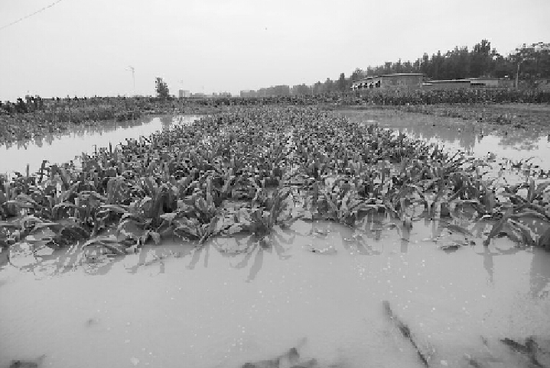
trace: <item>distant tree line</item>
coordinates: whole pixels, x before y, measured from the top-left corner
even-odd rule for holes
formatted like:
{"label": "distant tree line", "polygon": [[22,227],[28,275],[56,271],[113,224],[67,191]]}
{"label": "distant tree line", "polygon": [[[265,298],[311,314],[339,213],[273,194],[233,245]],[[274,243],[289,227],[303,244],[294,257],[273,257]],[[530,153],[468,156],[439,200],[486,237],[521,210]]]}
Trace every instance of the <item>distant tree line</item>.
{"label": "distant tree line", "polygon": [[26,113],[30,111],[40,110],[44,108],[44,100],[39,96],[32,96],[26,95],[24,101],[22,98],[18,98],[15,103],[8,101],[4,102],[0,101],[0,113],[4,112],[9,113]]}
{"label": "distant tree line", "polygon": [[406,61],[386,62],[382,65],[373,67],[369,65],[366,69],[356,68],[347,78],[343,72],[336,81],[328,78],[323,82],[319,81],[309,86],[304,84],[291,86],[281,85],[245,92],[243,97],[258,97],[304,95],[311,95],[349,91],[353,82],[368,76],[397,73],[423,73],[427,79],[457,79],[485,77],[519,79],[529,86],[534,88],[539,80],[550,79],[550,43],[537,42],[529,45],[525,44],[506,56],[500,55],[487,39],[483,39],[470,50],[467,46],[457,47],[444,53],[440,51],[431,55],[425,54],[414,61]]}
{"label": "distant tree line", "polygon": [[[278,85],[256,90],[240,92],[242,97],[267,97],[308,96],[343,93],[349,91],[353,82],[368,76],[396,73],[423,73],[427,79],[454,79],[484,77],[519,79],[525,87],[536,87],[539,81],[550,79],[550,43],[537,42],[529,45],[524,44],[505,57],[492,48],[490,42],[485,39],[478,43],[470,50],[466,47],[457,47],[443,54],[439,51],[431,56],[426,53],[421,57],[412,62],[399,60],[395,62],[387,62],[375,67],[369,66],[365,69],[357,68],[348,77],[342,72],[336,80],[328,78],[323,82],[318,81],[312,85],[301,84],[292,86],[284,85]],[[88,101],[86,97],[82,98],[73,97],[46,99],[48,104],[39,96],[25,96],[25,99],[19,98],[14,102],[0,101],[0,114],[23,113],[44,110],[47,106],[65,106],[63,100],[73,106],[76,102],[81,101],[86,104],[96,104],[104,98],[95,97]],[[156,96],[153,101],[172,101],[167,83],[158,76],[155,80],[155,88]],[[124,101],[125,106],[129,100],[118,97],[116,101]],[[223,93],[213,97],[228,97],[229,94]],[[195,97],[205,97],[197,93]]]}

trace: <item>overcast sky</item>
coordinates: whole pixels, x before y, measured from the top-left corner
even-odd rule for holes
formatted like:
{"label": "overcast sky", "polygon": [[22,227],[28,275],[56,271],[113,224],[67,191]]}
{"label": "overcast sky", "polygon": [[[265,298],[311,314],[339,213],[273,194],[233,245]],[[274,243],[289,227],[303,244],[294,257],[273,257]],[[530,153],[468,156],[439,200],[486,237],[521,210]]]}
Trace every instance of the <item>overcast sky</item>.
{"label": "overcast sky", "polygon": [[550,0],[333,0],[63,0],[50,7],[11,26],[4,27],[51,4],[56,0],[0,0],[0,31],[0,100],[12,100],[27,93],[50,97],[134,94],[131,66],[135,69],[135,94],[153,95],[155,76],[163,77],[174,95],[180,89],[207,93],[225,91],[236,93],[244,89],[255,89],[280,84],[312,84],[327,78],[336,79],[342,71],[348,77],[356,67],[364,68],[400,59],[413,61],[424,53],[444,52],[457,46],[472,46],[485,38],[504,56],[523,43],[550,42]]}

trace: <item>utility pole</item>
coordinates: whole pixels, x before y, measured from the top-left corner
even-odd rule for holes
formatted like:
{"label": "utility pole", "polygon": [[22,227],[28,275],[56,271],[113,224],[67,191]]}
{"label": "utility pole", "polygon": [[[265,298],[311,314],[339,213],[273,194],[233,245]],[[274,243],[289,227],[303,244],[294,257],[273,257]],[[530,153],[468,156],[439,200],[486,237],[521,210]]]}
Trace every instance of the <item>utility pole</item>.
{"label": "utility pole", "polygon": [[515,88],[518,89],[519,77],[520,66],[521,62],[518,62],[517,67],[515,82]]}
{"label": "utility pole", "polygon": [[127,66],[129,67],[125,70],[127,70],[131,71],[132,75],[133,83],[133,95],[135,96],[136,92],[135,94],[135,68],[132,66]]}

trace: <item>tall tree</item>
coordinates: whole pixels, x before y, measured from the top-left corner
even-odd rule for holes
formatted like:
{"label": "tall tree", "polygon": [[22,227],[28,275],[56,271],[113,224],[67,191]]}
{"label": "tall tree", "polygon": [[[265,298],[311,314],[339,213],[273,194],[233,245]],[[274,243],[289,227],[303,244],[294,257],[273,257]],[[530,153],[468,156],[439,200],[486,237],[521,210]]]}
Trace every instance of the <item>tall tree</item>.
{"label": "tall tree", "polygon": [[525,80],[532,85],[537,79],[550,78],[550,43],[537,42],[530,45],[525,44],[515,50],[514,54],[510,55],[511,62],[516,66],[516,85],[520,79]]}
{"label": "tall tree", "polygon": [[344,73],[341,73],[337,82],[336,81],[337,90],[340,92],[345,92],[348,88],[347,89],[348,84]]}
{"label": "tall tree", "polygon": [[491,51],[491,44],[487,39],[483,39],[480,43],[476,44],[473,49],[471,55],[471,77],[477,77],[486,76],[490,74],[491,66],[492,62]]}
{"label": "tall tree", "polygon": [[351,82],[354,82],[361,79],[365,77],[366,75],[365,71],[359,68],[356,68],[353,72],[350,77]]}
{"label": "tall tree", "polygon": [[312,89],[306,85],[304,84],[300,84],[302,85],[294,85],[291,90],[292,95],[305,95],[312,94]]}
{"label": "tall tree", "polygon": [[444,57],[442,56],[441,51],[438,50],[437,54],[432,55],[432,62],[433,66],[432,73],[432,78],[437,79],[443,79],[445,74],[444,69]]}
{"label": "tall tree", "polygon": [[428,76],[432,76],[432,62],[430,59],[429,55],[426,53],[424,53],[422,59],[420,59],[420,72]]}
{"label": "tall tree", "polygon": [[392,71],[396,73],[402,73],[404,71],[403,68],[402,60],[400,59],[395,63],[393,64]]}
{"label": "tall tree", "polygon": [[334,92],[335,90],[335,83],[329,78],[327,78],[325,82],[323,84],[323,93],[327,93]]}
{"label": "tall tree", "polygon": [[322,94],[324,92],[323,87],[323,83],[322,83],[319,81],[312,86],[313,94]]}
{"label": "tall tree", "polygon": [[167,99],[170,97],[169,94],[169,89],[167,83],[163,81],[163,79],[159,77],[157,77],[155,81],[155,88],[157,95],[160,99]]}

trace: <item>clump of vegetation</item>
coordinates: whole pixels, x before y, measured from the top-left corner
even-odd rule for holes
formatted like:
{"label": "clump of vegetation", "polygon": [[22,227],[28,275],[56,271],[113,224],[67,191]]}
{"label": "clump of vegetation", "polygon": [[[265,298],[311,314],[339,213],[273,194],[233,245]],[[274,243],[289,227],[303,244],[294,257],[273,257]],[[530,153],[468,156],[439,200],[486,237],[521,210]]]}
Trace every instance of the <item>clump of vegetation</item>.
{"label": "clump of vegetation", "polygon": [[[531,103],[544,104],[550,102],[550,92],[538,90],[492,89],[432,90],[399,91],[395,90],[363,90],[359,92],[339,92],[312,94],[267,95],[260,97],[246,97],[189,98],[177,99],[170,97],[167,84],[159,77],[156,84],[158,97],[67,98],[43,99],[38,96],[19,100],[15,103],[0,103],[0,145],[17,141],[24,142],[44,134],[64,132],[73,127],[83,125],[97,125],[108,120],[124,121],[131,120],[150,114],[166,114],[181,113],[204,114],[218,113],[236,106],[246,107],[253,106],[320,106],[325,109],[350,108],[382,108],[395,107],[409,111],[464,118],[503,125],[529,124],[532,113],[520,119],[509,111],[501,109],[497,104],[514,103]],[[548,111],[537,112],[536,121],[545,122],[548,117]],[[489,104],[500,108],[488,109]]]}
{"label": "clump of vegetation", "polygon": [[158,77],[157,77],[155,81],[155,90],[157,94],[157,97],[162,100],[166,100],[170,98],[169,89],[167,84],[162,78]]}
{"label": "clump of vegetation", "polygon": [[[215,236],[248,233],[262,239],[276,226],[288,227],[299,218],[305,221],[322,219],[368,230],[375,218],[385,218],[406,232],[420,219],[444,221],[449,230],[470,234],[473,226],[486,228],[485,242],[504,234],[524,245],[550,246],[550,200],[549,183],[531,179],[516,185],[501,185],[483,175],[483,161],[445,153],[440,148],[373,125],[367,126],[351,122],[341,116],[314,107],[232,107],[221,113],[204,117],[191,125],[181,126],[83,156],[80,164],[50,165],[44,162],[38,173],[19,173],[10,179],[0,177],[0,246],[7,247],[20,242],[56,248],[80,242],[85,247],[99,248],[115,254],[133,252],[147,242],[160,243],[163,238],[176,236],[199,245]],[[472,224],[470,228],[462,226],[464,218]]]}

